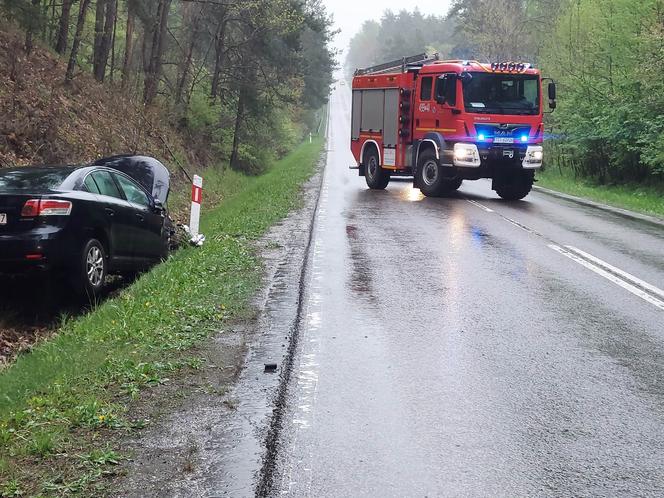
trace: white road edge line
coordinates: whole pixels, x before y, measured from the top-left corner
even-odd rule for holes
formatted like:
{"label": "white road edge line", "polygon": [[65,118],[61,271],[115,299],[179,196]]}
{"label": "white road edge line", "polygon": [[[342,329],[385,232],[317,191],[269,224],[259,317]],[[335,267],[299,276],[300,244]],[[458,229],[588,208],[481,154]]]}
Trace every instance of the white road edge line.
{"label": "white road edge line", "polygon": [[565,248],[578,254],[588,260],[611,272],[616,274],[644,289],[645,289],[658,296],[664,299],[664,290],[663,290],[628,273],[620,269],[613,266],[606,262],[571,245],[566,245]]}
{"label": "white road edge line", "polygon": [[562,247],[553,244],[549,244],[548,247],[603,277],[660,309],[664,311],[664,302],[656,298],[642,290],[600,267],[584,259],[580,256]]}

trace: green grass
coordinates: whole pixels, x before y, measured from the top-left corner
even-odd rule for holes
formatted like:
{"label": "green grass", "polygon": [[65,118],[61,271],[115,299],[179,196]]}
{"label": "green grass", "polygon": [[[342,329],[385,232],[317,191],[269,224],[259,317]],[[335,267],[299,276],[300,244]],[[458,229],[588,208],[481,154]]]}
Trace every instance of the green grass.
{"label": "green grass", "polygon": [[231,171],[205,173],[206,199],[215,198],[221,203],[203,216],[201,230],[208,238],[204,247],[181,249],[165,263],[155,268],[118,296],[103,303],[93,312],[65,323],[55,338],[36,347],[31,353],[23,355],[0,375],[0,496],[24,492],[29,494],[44,493],[59,495],[83,490],[101,474],[100,467],[118,461],[120,457],[108,449],[98,447],[104,439],[100,434],[110,430],[133,430],[142,423],[124,419],[128,404],[144,389],[162,382],[184,367],[197,368],[197,360],[186,356],[186,351],[214,332],[222,330],[228,320],[246,317],[250,311],[247,304],[260,285],[262,266],[251,243],[265,233],[266,229],[300,204],[299,187],[313,172],[322,147],[322,140],[318,139],[312,144],[303,144],[260,177],[247,177]]}
{"label": "green grass", "polygon": [[538,181],[537,185],[554,190],[576,196],[586,198],[609,205],[659,217],[664,217],[664,185],[651,185],[653,186],[635,184],[615,185],[597,185],[586,179],[575,178],[571,172],[561,172],[554,168],[550,168],[537,174]]}

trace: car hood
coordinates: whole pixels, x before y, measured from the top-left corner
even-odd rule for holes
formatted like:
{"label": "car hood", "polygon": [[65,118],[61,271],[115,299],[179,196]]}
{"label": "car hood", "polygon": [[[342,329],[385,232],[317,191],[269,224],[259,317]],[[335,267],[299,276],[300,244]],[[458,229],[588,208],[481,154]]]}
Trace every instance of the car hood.
{"label": "car hood", "polygon": [[147,156],[116,156],[114,157],[106,158],[95,161],[94,165],[108,167],[121,171],[132,178],[144,187],[147,191],[152,193],[153,197],[165,205],[168,199],[170,187],[170,175],[169,171],[161,162],[154,158]]}

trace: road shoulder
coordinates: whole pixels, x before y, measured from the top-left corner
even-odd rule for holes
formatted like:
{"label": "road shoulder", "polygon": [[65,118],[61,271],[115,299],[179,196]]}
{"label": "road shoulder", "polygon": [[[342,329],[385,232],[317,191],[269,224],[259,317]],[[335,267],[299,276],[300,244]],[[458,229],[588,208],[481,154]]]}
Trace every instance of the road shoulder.
{"label": "road shoulder", "polygon": [[600,203],[589,199],[571,195],[547,188],[538,186],[532,187],[535,191],[586,206],[591,207],[631,219],[646,222],[660,227],[664,227],[664,219],[641,213]]}
{"label": "road shoulder", "polygon": [[238,321],[221,331],[196,350],[200,365],[199,369],[190,369],[186,375],[154,389],[136,405],[130,419],[149,419],[149,427],[138,436],[129,437],[117,442],[132,455],[106,489],[114,496],[179,496],[204,495],[212,492],[236,495],[253,495],[256,477],[261,467],[264,441],[271,417],[271,409],[280,381],[279,373],[266,372],[264,364],[275,363],[279,371],[288,351],[290,324],[297,312],[298,288],[302,267],[305,263],[309,234],[322,179],[323,155],[318,172],[303,187],[304,205],[272,228],[255,245],[265,265],[263,287],[253,300],[253,316],[245,321]]}

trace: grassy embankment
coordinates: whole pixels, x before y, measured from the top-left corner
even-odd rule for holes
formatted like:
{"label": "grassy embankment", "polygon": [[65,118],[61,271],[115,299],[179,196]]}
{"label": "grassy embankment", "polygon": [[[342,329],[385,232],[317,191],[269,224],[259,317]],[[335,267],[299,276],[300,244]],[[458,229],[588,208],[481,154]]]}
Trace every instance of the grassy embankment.
{"label": "grassy embankment", "polygon": [[550,168],[537,174],[538,186],[539,186],[613,206],[659,217],[664,217],[664,186],[647,186],[636,184],[614,185],[598,185],[589,180],[574,177],[573,173],[561,172],[555,168]]}
{"label": "grassy embankment", "polygon": [[38,346],[0,374],[0,495],[39,494],[58,495],[85,490],[121,458],[106,441],[110,431],[132,431],[141,427],[144,422],[127,420],[125,414],[128,406],[143,390],[177,374],[177,370],[200,367],[198,360],[186,351],[213,333],[223,330],[224,324],[250,313],[248,302],[261,283],[261,265],[251,243],[300,203],[298,188],[313,172],[322,147],[322,139],[316,139],[313,144],[303,144],[260,177],[248,177],[229,171],[219,174],[206,174],[206,191],[223,199],[217,207],[204,214],[201,227],[208,240],[202,248],[181,250],[116,297],[105,302],[88,315],[65,322],[55,338]]}

